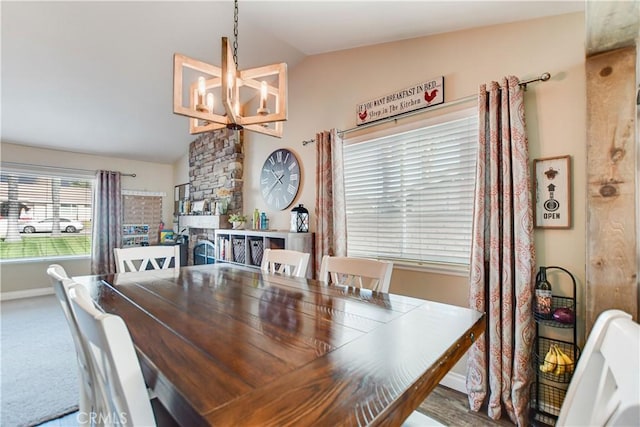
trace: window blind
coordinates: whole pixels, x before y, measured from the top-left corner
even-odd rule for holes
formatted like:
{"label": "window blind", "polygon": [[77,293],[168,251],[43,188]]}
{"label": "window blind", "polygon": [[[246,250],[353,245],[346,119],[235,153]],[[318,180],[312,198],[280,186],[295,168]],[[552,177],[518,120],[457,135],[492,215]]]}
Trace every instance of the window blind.
{"label": "window blind", "polygon": [[[91,252],[91,235],[93,178],[61,173],[37,171],[32,172],[20,170],[4,169],[0,173],[0,239],[0,260],[8,260],[81,256],[88,256]],[[17,204],[18,208],[16,212],[11,212],[11,204]]]}
{"label": "window blind", "polygon": [[162,196],[131,194],[123,194],[122,198],[123,202],[123,227],[132,226],[141,226],[146,227],[147,232],[141,234],[136,232],[133,236],[127,231],[123,237],[123,247],[140,245],[142,242],[152,245],[157,245],[159,242],[159,236],[158,227],[162,219]]}
{"label": "window blind", "polygon": [[381,258],[412,263],[448,263],[469,265],[478,125],[476,111],[467,111],[464,117],[443,115],[437,123],[424,124],[415,129],[354,143],[344,142],[348,255],[352,256]]}

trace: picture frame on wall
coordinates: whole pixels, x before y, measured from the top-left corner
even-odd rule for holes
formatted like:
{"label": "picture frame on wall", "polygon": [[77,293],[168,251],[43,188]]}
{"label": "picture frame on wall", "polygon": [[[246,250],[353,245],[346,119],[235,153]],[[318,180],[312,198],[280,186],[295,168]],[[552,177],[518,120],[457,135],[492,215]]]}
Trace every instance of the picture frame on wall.
{"label": "picture frame on wall", "polygon": [[184,214],[184,208],[183,201],[189,199],[189,183],[178,185],[174,187],[174,217],[179,215]]}
{"label": "picture frame on wall", "polygon": [[566,229],[571,227],[572,212],[571,205],[571,174],[570,155],[538,159],[534,159],[533,165],[534,183],[534,220],[535,228]]}

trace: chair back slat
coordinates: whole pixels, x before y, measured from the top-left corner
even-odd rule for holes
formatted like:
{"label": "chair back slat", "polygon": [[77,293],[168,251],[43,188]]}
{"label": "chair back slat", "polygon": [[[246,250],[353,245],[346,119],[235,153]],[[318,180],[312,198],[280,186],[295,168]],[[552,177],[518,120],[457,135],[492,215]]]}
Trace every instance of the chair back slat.
{"label": "chair back slat", "polygon": [[[58,264],[52,264],[47,268],[47,273],[50,278],[55,294],[60,304],[69,328],[75,348],[78,368],[78,374],[80,383],[79,406],[79,411],[86,414],[96,411],[94,404],[95,398],[93,390],[94,381],[92,377],[92,373],[89,360],[87,356],[87,351],[81,339],[79,330],[75,316],[73,313],[69,293],[69,289],[74,283],[68,276],[64,268]],[[88,417],[80,417],[79,422],[82,424],[88,424]]]}
{"label": "chair back slat", "polygon": [[310,254],[292,250],[269,249],[265,249],[263,255],[261,266],[261,270],[272,274],[276,273],[298,277],[305,277],[310,258]]}
{"label": "chair back slat", "polygon": [[393,267],[393,263],[389,261],[349,257],[334,257],[325,255],[322,260],[320,275],[319,279],[327,283],[332,283],[355,287],[368,289],[387,293],[389,291],[390,281]]}
{"label": "chair back slat", "polygon": [[117,273],[137,271],[143,271],[149,269],[169,269],[172,260],[176,269],[180,267],[180,245],[172,245],[170,246],[145,246],[126,248],[115,248],[114,253],[116,260]]}
{"label": "chair back slat", "polygon": [[605,311],[599,315],[590,333],[566,393],[559,415],[557,425],[607,425],[616,426],[637,425],[640,419],[640,377],[638,373],[638,363],[640,359],[640,325],[632,320],[631,315],[620,310],[613,309]]}
{"label": "chair back slat", "polygon": [[97,309],[85,288],[81,285],[71,286],[70,293],[72,306],[77,319],[81,337],[87,347],[95,381],[95,386],[102,411],[98,415],[108,420],[107,425],[155,426],[156,424],[152,408],[132,340],[126,325],[121,317],[103,312]]}

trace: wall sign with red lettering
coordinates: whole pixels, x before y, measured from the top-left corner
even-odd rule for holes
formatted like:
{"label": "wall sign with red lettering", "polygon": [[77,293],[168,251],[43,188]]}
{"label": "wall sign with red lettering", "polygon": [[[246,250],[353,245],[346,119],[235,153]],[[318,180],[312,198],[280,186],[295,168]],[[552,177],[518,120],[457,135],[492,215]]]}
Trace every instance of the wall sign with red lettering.
{"label": "wall sign with red lettering", "polygon": [[356,124],[361,125],[394,116],[444,103],[444,77],[441,76],[436,78],[424,81],[403,89],[398,90],[386,95],[358,104],[356,110]]}

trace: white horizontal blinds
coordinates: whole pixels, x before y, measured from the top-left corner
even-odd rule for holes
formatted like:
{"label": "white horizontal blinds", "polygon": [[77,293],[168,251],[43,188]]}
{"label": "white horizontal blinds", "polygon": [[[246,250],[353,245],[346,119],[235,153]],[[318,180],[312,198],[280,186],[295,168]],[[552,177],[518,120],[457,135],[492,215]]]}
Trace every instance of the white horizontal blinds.
{"label": "white horizontal blinds", "polygon": [[[10,222],[8,206],[10,199],[15,200],[22,206],[26,206],[30,210],[21,210],[17,223],[19,242],[8,242],[6,238],[0,245],[1,260],[15,259],[61,257],[91,255],[91,232],[93,178],[49,172],[28,172],[23,170],[3,169],[0,173],[0,203],[4,207],[0,215],[0,237],[5,238]],[[68,220],[81,223],[84,229],[77,233],[64,232],[55,236],[46,231],[52,225],[32,223],[52,218],[57,215],[61,220]],[[30,225],[34,230],[45,232],[27,233],[23,232]],[[61,224],[61,228],[65,231],[65,224]]]}
{"label": "white horizontal blinds", "polygon": [[384,258],[419,263],[427,262],[469,264],[476,150],[478,129],[477,114],[470,112],[468,116],[366,141],[345,145],[345,183],[348,239],[348,252],[350,256]]}

